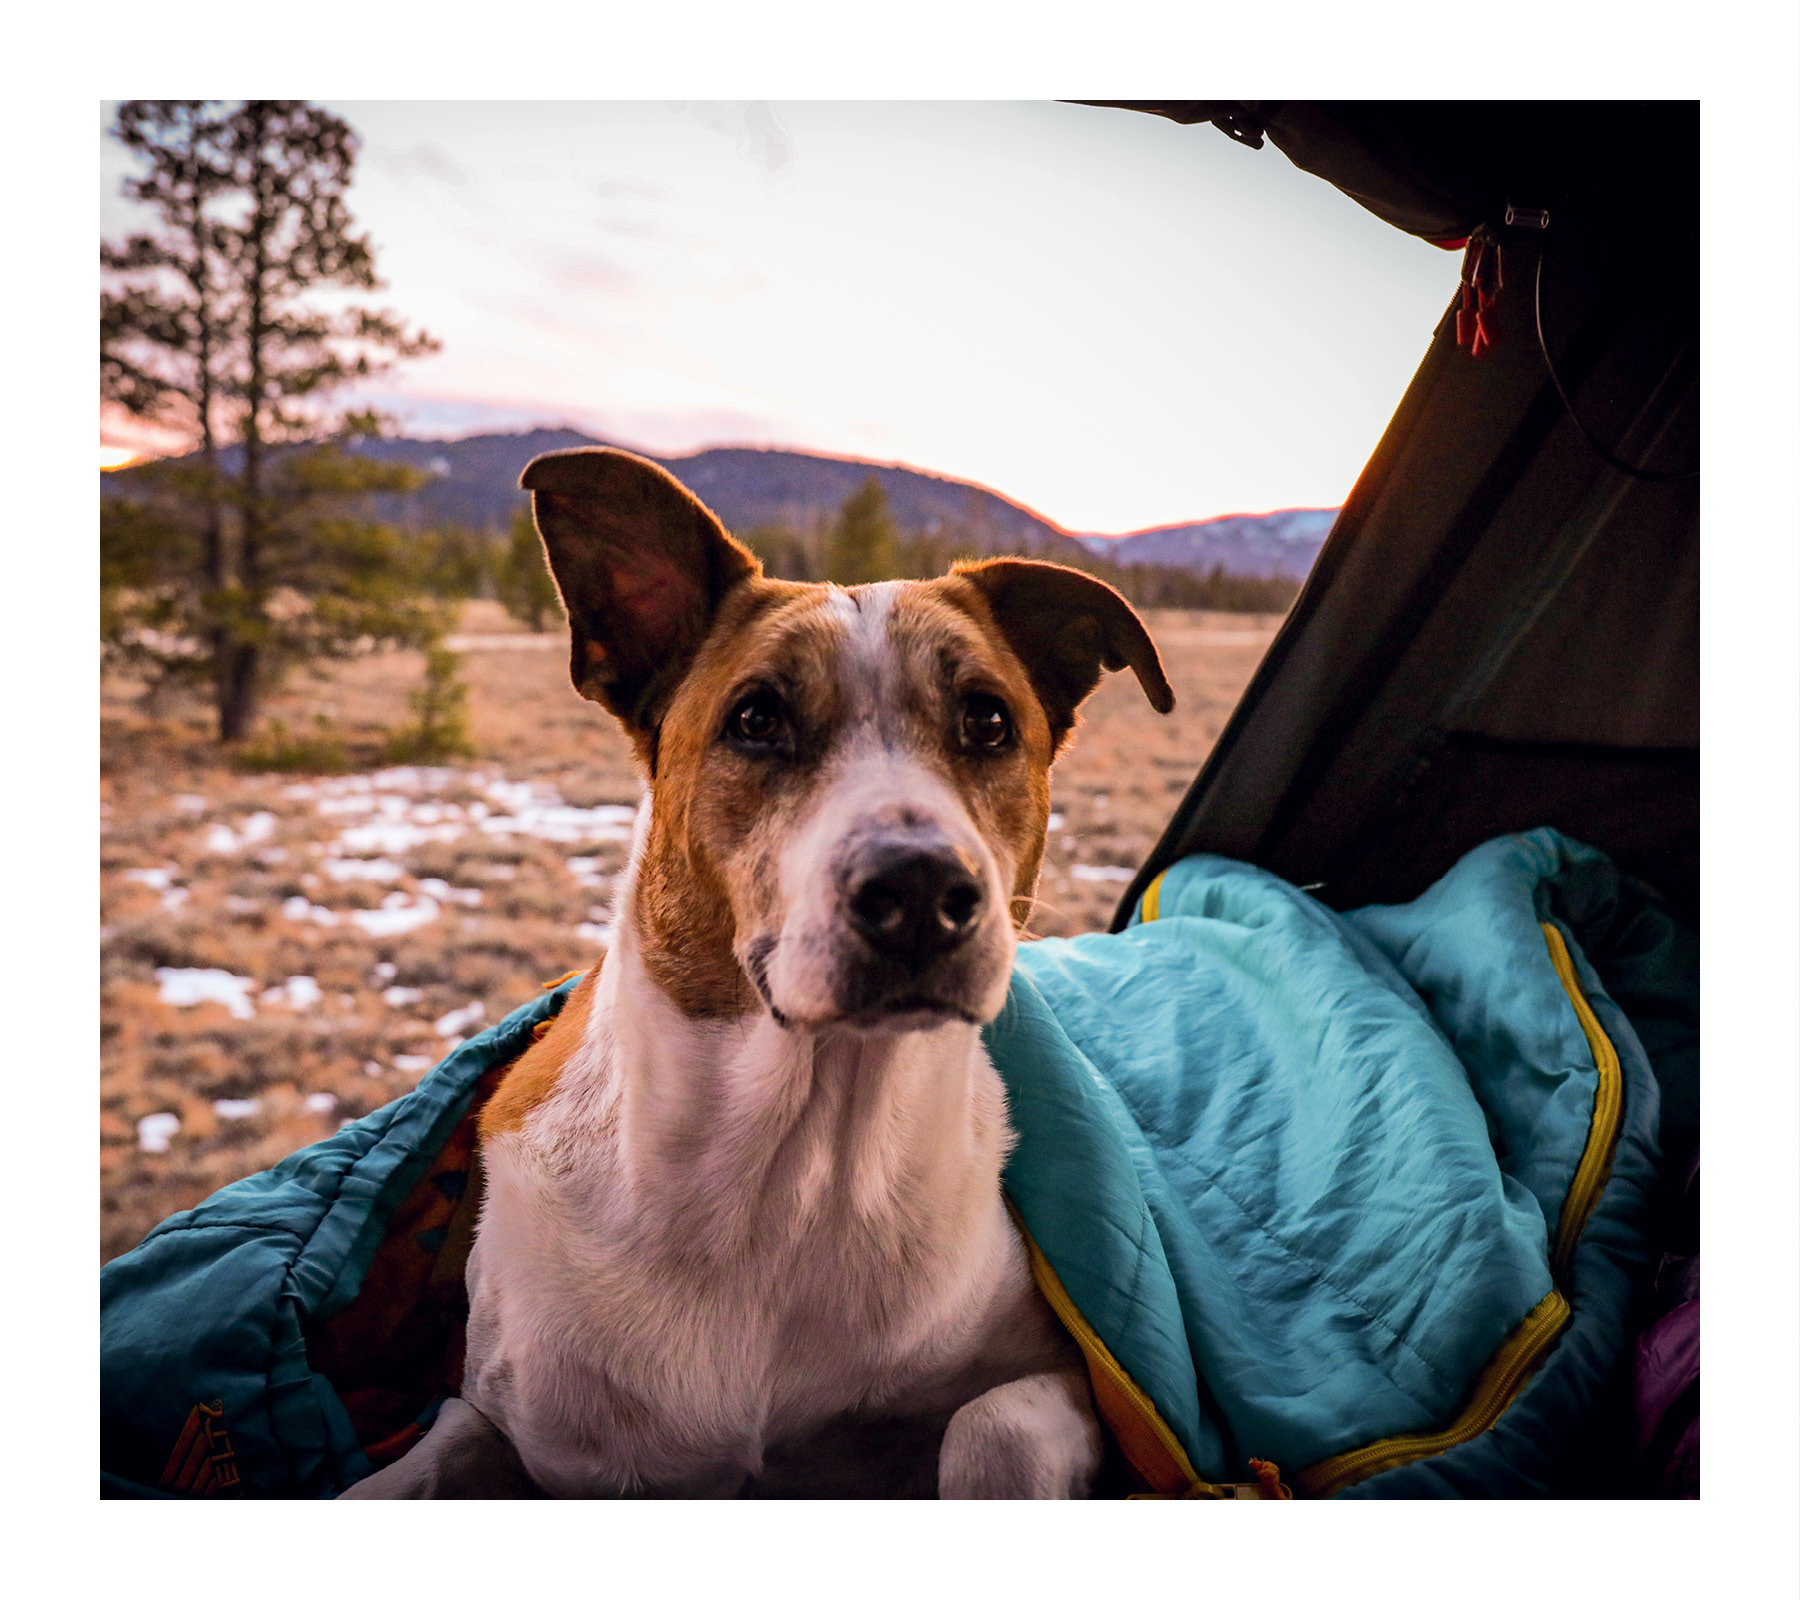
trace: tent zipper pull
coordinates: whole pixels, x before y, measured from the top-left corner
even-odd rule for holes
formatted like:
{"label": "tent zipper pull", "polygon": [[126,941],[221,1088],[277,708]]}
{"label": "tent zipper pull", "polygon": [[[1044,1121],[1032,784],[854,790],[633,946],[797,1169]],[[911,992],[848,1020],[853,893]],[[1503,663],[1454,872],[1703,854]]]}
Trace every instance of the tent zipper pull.
{"label": "tent zipper pull", "polygon": [[1495,329],[1490,315],[1495,309],[1503,281],[1501,248],[1478,237],[1471,237],[1466,251],[1461,278],[1461,299],[1456,317],[1457,345],[1475,358],[1493,346]]}

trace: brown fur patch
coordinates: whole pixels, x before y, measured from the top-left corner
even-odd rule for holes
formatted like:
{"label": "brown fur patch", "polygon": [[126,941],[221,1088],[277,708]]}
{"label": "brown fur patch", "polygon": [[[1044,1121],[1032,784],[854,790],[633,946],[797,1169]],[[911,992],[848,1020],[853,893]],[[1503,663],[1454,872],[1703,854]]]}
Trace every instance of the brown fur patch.
{"label": "brown fur patch", "polygon": [[733,949],[739,926],[735,906],[754,913],[774,886],[745,869],[760,852],[750,846],[751,835],[777,831],[798,800],[793,784],[720,749],[719,729],[742,686],[751,680],[787,682],[792,693],[830,704],[835,633],[823,616],[825,587],[751,578],[728,594],[713,629],[661,726],[651,829],[639,873],[635,909],[640,948],[650,977],[688,1015],[720,1018],[749,1015],[761,1004]]}
{"label": "brown fur patch", "polygon": [[549,1029],[524,1052],[480,1113],[479,1130],[483,1141],[521,1129],[528,1115],[551,1096],[564,1065],[579,1046],[585,1031],[603,961],[603,957],[571,992]]}
{"label": "brown fur patch", "polygon": [[1153,640],[1128,601],[1108,584],[1074,569],[1038,560],[999,558],[975,562],[957,562],[950,581],[960,583],[959,600],[1002,636],[1024,665],[1050,724],[1054,754],[1075,724],[1077,709],[1097,685],[1103,670],[1132,669],[1154,709],[1167,714],[1175,700]]}
{"label": "brown fur patch", "polygon": [[761,570],[757,560],[684,485],[657,464],[611,447],[550,452],[528,463],[519,484],[532,492],[535,519],[571,625],[571,677],[579,693],[605,705],[625,723],[648,761],[655,757],[649,731],[707,633],[716,606],[729,589]]}

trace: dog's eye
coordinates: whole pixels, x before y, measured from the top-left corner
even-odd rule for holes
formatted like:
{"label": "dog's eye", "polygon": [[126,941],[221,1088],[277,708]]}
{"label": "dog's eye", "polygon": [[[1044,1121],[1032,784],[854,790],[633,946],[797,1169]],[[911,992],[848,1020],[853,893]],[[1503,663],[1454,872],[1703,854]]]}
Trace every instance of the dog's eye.
{"label": "dog's eye", "polygon": [[993,695],[977,694],[969,697],[964,703],[961,724],[962,739],[967,746],[974,749],[990,751],[1006,748],[1013,740],[1013,727],[1004,703]]}
{"label": "dog's eye", "polygon": [[733,740],[745,746],[768,747],[781,743],[788,732],[788,718],[782,700],[771,690],[758,690],[746,696],[733,707],[726,721],[726,734]]}

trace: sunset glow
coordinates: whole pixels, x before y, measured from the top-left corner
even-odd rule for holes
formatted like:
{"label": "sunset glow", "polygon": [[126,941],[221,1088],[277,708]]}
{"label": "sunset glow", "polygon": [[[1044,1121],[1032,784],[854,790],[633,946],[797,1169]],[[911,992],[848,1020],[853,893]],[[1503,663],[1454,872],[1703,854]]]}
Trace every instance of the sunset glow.
{"label": "sunset glow", "polygon": [[[1112,533],[1229,513],[1340,504],[1392,413],[1456,284],[1459,259],[1389,227],[1270,147],[1253,152],[1216,132],[1128,112],[1056,103],[342,103],[330,104],[363,138],[351,210],[377,244],[387,303],[443,340],[443,354],[410,365],[362,394],[416,435],[446,436],[560,423],[665,455],[726,443],[771,445],[898,462],[988,485],[1070,530]],[[118,189],[126,154],[103,140],[102,227],[113,238],[132,225]]]}

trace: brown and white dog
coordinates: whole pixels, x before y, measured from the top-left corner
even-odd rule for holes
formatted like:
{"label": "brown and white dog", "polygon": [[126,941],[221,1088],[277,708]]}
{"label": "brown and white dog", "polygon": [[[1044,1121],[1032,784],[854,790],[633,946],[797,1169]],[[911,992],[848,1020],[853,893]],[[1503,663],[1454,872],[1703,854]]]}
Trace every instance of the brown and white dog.
{"label": "brown and white dog", "polygon": [[362,1497],[501,1494],[1084,1496],[1102,1457],[1083,1359],[1035,1288],[999,1185],[1010,1136],[1001,1084],[978,1033],[1005,1002],[1017,933],[1032,900],[1048,828],[1050,766],[1102,670],[1130,666],[1158,711],[1174,704],[1154,643],[1121,595],[1075,570],[1023,559],[982,561],[935,580],[852,587],[772,581],[698,500],[660,468],[622,452],[593,448],[538,457],[522,475],[570,618],[575,686],[622,721],[650,780],[616,906],[616,942],[486,1106],[480,1127],[488,1190],[467,1275],[471,1301],[464,1389],[413,1453],[351,1491]]}

